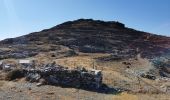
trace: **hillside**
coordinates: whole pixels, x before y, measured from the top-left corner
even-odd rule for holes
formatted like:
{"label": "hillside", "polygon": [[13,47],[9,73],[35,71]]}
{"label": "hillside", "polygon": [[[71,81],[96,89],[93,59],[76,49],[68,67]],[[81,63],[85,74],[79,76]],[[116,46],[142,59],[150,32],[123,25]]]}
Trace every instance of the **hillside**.
{"label": "hillside", "polygon": [[[170,91],[170,53],[170,37],[162,36],[140,31],[126,27],[125,24],[114,21],[104,21],[88,19],[79,19],[74,21],[69,21],[45,30],[28,34],[23,36],[7,39],[0,41],[0,62],[1,60],[0,69],[0,99],[7,100],[5,99],[14,100],[22,99],[45,100],[80,100],[78,99],[85,100],[125,100],[123,99],[132,100],[159,100],[162,98],[168,100]],[[64,74],[59,73],[59,76],[55,76],[60,72],[54,72],[60,67],[65,72],[63,68],[68,69],[81,68],[90,70],[94,68],[102,72],[101,76],[102,76],[101,86],[96,89],[84,87],[81,85],[74,87],[65,87],[60,84],[49,84],[47,79],[56,79]],[[26,68],[19,64],[20,59],[25,59],[35,62],[25,64]],[[81,83],[78,81],[69,81],[68,76],[64,82]],[[39,77],[39,72],[45,68],[43,75]],[[33,82],[27,79],[29,77],[35,79]],[[80,76],[78,75],[67,74],[70,76]],[[51,69],[47,75],[46,70]],[[42,83],[40,87],[37,83]],[[11,77],[11,81],[7,80]],[[12,68],[9,71],[8,68]],[[67,72],[71,74],[71,71]],[[75,78],[73,79],[77,80],[79,79]],[[60,83],[61,81],[56,80]],[[33,72],[29,74],[32,70]]]}
{"label": "hillside", "polygon": [[[61,46],[77,52],[90,53],[103,53],[122,54],[123,52],[123,55],[132,56],[136,54],[136,53],[140,53],[143,57],[151,58],[169,53],[170,45],[170,38],[139,31],[132,29],[128,28],[123,24],[119,22],[109,21],[107,22],[98,20],[86,19],[78,19],[80,20],[70,21],[66,22],[51,28],[39,32],[31,33],[27,35],[15,38],[7,39],[0,42],[1,46],[2,47],[7,48],[12,46],[16,48],[11,51],[6,50],[4,52],[10,56],[9,52],[17,53],[21,52],[21,50],[22,50],[31,54],[27,56],[32,56],[36,55],[40,51],[44,52],[48,51],[53,50],[53,51],[61,49],[61,48],[57,46]],[[48,48],[46,48],[42,47],[44,46]],[[1,52],[3,52],[3,51],[2,49]],[[4,57],[7,58],[9,57]]]}

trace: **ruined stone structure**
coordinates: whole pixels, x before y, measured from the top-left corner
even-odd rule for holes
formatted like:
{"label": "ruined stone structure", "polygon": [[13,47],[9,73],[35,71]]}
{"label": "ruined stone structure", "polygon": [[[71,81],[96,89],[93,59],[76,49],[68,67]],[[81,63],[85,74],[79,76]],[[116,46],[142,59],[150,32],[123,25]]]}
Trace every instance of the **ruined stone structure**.
{"label": "ruined stone structure", "polygon": [[[71,87],[82,88],[99,89],[102,83],[102,74],[101,70],[96,70],[94,69],[88,70],[82,67],[78,67],[73,69],[69,69],[69,68],[58,65],[54,62],[40,65],[36,65],[35,61],[27,60],[19,60],[18,63],[19,67],[15,67],[9,64],[6,64],[0,63],[0,68],[1,70],[12,71],[12,70],[17,69],[23,73],[25,74],[22,76],[26,77],[26,80],[30,82],[36,82],[40,85],[46,84],[55,85],[66,86]],[[42,81],[43,79],[43,83]]]}
{"label": "ruined stone structure", "polygon": [[[80,88],[92,88],[90,89],[96,88],[94,89],[100,88],[100,87],[102,83],[102,72],[99,70],[93,70],[95,69],[89,70],[84,69],[86,68],[81,68],[69,69],[65,67],[58,65],[50,64],[53,66],[46,66],[39,69],[36,69],[26,70],[26,74],[25,75],[27,80],[31,82],[39,82],[39,86],[41,84],[48,84],[57,85],[73,87]],[[43,79],[45,82],[42,83],[39,81]]]}

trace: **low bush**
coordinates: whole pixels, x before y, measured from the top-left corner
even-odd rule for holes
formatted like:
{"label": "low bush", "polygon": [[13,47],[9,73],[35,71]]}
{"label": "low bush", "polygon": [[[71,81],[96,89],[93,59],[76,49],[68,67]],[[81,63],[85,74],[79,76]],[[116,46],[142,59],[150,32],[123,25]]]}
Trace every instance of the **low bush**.
{"label": "low bush", "polygon": [[77,54],[74,50],[70,50],[66,52],[65,57],[69,57],[77,55]]}
{"label": "low bush", "polygon": [[21,69],[15,69],[13,70],[8,73],[7,74],[5,79],[9,81],[14,80],[18,78],[20,78],[24,77],[24,71]]}

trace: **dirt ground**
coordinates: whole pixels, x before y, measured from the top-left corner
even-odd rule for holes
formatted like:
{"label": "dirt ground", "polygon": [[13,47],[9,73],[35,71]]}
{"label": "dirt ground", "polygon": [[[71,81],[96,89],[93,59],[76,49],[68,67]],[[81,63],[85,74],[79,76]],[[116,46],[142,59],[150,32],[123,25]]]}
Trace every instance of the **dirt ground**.
{"label": "dirt ground", "polygon": [[[109,61],[107,62],[97,61],[96,58],[106,56],[108,56],[108,54],[80,54],[79,56],[69,57],[65,57],[58,59],[51,58],[47,56],[37,56],[35,59],[39,60],[39,62],[44,61],[50,61],[48,62],[56,61],[57,64],[65,66],[71,68],[73,68],[77,66],[82,66],[88,69],[92,69],[94,67],[100,70],[102,70],[103,74],[103,83],[109,86],[109,87],[126,89],[130,91],[126,91],[119,93],[102,93],[93,91],[89,91],[81,89],[71,88],[65,88],[58,86],[54,86],[46,85],[38,87],[37,88],[36,83],[29,83],[22,79],[15,81],[5,81],[1,79],[0,80],[0,100],[170,100],[170,95],[167,93],[162,93],[158,91],[160,86],[164,84],[165,83],[158,82],[154,80],[143,79],[141,80],[139,85],[139,82],[137,78],[130,74],[126,73],[126,71],[130,72],[130,71],[139,69],[146,70],[150,67],[150,63],[145,59],[140,59],[136,60],[132,59],[125,61],[131,63],[131,64],[127,69],[127,65],[123,64],[124,60],[122,61]],[[145,87],[147,90],[144,91]]]}
{"label": "dirt ground", "polygon": [[165,94],[138,94],[140,93],[135,94],[131,93],[123,92],[119,94],[105,94],[94,92],[82,90],[80,90],[72,88],[64,88],[55,86],[51,86],[45,85],[46,86],[37,87],[35,83],[19,82],[12,82],[0,81],[0,100],[169,100],[170,96]]}

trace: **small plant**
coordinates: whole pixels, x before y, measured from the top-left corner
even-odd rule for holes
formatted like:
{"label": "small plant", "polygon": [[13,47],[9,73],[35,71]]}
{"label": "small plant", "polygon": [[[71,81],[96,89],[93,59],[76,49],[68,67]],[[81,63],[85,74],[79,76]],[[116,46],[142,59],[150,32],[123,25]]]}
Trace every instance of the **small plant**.
{"label": "small plant", "polygon": [[66,57],[74,56],[78,54],[73,50],[70,50],[66,52]]}
{"label": "small plant", "polygon": [[7,74],[5,79],[9,81],[14,80],[18,78],[20,78],[24,77],[24,71],[21,69],[15,69],[13,70],[8,73]]}

